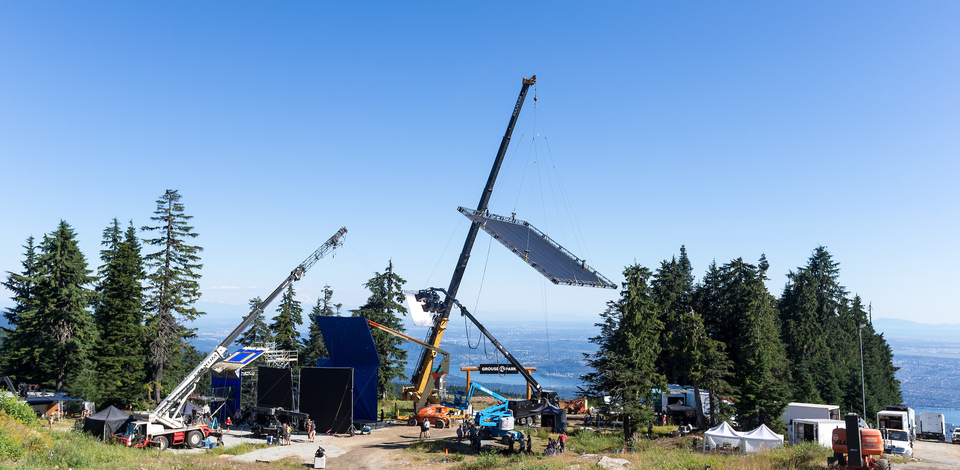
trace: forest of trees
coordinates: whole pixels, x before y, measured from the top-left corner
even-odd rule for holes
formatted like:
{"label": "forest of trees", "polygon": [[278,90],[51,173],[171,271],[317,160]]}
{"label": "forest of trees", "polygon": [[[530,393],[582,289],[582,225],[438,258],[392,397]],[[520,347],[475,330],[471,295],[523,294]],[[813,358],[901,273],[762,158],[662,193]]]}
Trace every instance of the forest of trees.
{"label": "forest of trees", "polygon": [[[624,415],[625,433],[631,434],[637,424],[650,422],[654,417],[654,408],[643,403],[656,390],[664,390],[668,383],[684,385],[709,391],[710,409],[718,411],[707,420],[698,412],[699,427],[712,425],[735,414],[738,424],[749,429],[762,423],[782,432],[784,425],[779,419],[789,401],[840,405],[842,411],[862,413],[864,397],[868,419],[885,405],[900,404],[902,400],[891,348],[875,329],[861,297],[851,295],[839,282],[839,265],[822,245],[814,250],[806,265],[788,273],[787,281],[778,300],[766,288],[768,262],[763,255],[755,265],[738,258],[718,267],[714,261],[697,283],[684,246],[677,257],[663,261],[655,273],[639,265],[626,266],[620,299],[610,302],[601,316],[600,333],[591,340],[599,349],[585,358],[592,371],[582,377],[586,396],[614,396]],[[860,337],[862,333],[865,388],[861,386]]]}
{"label": "forest of trees", "polygon": [[[846,411],[862,412],[864,396],[868,418],[885,405],[902,403],[890,346],[873,328],[868,305],[841,285],[839,264],[823,246],[814,249],[806,265],[789,272],[779,298],[767,291],[769,263],[763,255],[754,265],[739,258],[718,266],[714,261],[697,282],[685,248],[654,270],[635,264],[626,267],[619,299],[610,302],[599,320],[600,334],[589,340],[599,348],[584,358],[593,371],[582,377],[586,396],[613,395],[624,416],[625,432],[634,430],[655,418],[647,398],[672,383],[709,391],[711,417],[697,416],[701,428],[735,414],[739,425],[750,428],[762,423],[782,431],[781,414],[789,401],[836,404]],[[71,226],[65,220],[40,240],[26,238],[21,272],[8,272],[3,285],[13,293],[14,306],[2,312],[8,325],[0,336],[0,373],[24,383],[121,408],[149,409],[204,357],[190,342],[197,334],[188,324],[204,314],[193,307],[200,297],[201,247],[190,243],[196,236],[177,190],[167,190],[158,200],[151,224],[138,230],[154,237],[141,239],[132,221],[125,227],[115,219],[103,230],[99,269],[91,271]],[[306,338],[299,333],[304,310],[292,286],[285,291],[270,322],[261,316],[237,341],[240,346],[266,342],[300,353],[300,364],[314,364],[327,353],[321,335],[312,320]],[[363,285],[371,292],[365,304],[350,312],[403,332],[404,279],[395,273],[392,262]],[[377,330],[372,332],[381,361],[378,387],[382,397],[394,388],[391,383],[402,376],[407,356],[398,337]],[[333,291],[328,284],[310,315],[340,315],[342,305],[333,302]],[[862,339],[865,387],[860,386],[860,335]],[[251,312],[262,301],[250,299]]]}
{"label": "forest of trees", "polygon": [[[167,190],[157,201],[152,225],[139,228],[154,237],[141,239],[132,221],[125,229],[117,219],[112,220],[102,234],[101,263],[95,274],[90,270],[71,226],[64,220],[38,243],[32,236],[26,239],[20,273],[8,272],[3,285],[13,293],[14,306],[2,312],[8,326],[0,329],[0,375],[8,375],[17,383],[38,384],[41,388],[96,402],[100,408],[111,405],[126,409],[150,409],[206,356],[190,342],[197,334],[188,324],[204,314],[193,306],[200,297],[201,247],[190,243],[196,236],[177,190]],[[301,364],[315,364],[318,358],[327,357],[322,337],[312,320],[308,337],[302,338],[297,328],[304,323],[303,309],[292,286],[285,291],[269,324],[261,317],[235,341],[239,346],[273,342],[276,348],[298,351]],[[353,314],[368,317],[402,330],[398,316],[404,314],[401,278],[393,273],[392,262],[384,274],[378,273],[365,285],[371,290],[370,300]],[[375,334],[384,365],[380,380],[388,383],[402,372],[405,355],[392,338],[381,338]],[[340,315],[342,305],[333,302],[333,291],[328,284],[311,315]],[[249,300],[250,312],[262,303],[260,297]]]}

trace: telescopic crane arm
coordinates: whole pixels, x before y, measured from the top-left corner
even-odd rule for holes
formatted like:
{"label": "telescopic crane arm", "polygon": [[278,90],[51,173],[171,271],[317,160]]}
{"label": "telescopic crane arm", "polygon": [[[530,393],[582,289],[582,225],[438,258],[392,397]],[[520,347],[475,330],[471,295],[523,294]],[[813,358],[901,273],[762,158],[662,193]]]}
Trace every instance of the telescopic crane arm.
{"label": "telescopic crane arm", "polygon": [[[441,376],[449,373],[449,353],[441,349],[437,348],[417,339],[368,319],[367,320],[368,325],[372,328],[376,328],[417,344],[443,356],[440,364],[435,374],[435,378],[433,382],[433,389],[440,389],[440,383],[439,381]],[[422,394],[421,392],[414,410],[417,412],[426,405],[429,397],[433,390],[425,390]]]}
{"label": "telescopic crane arm", "polygon": [[[477,212],[482,214],[487,210],[496,180],[512,136],[513,131],[527,94],[529,86],[536,84],[536,75],[529,78],[523,78],[520,92],[488,178],[477,207]],[[444,293],[451,299],[455,298],[461,283],[471,252],[479,231],[479,223],[473,222],[470,228],[448,288]],[[425,388],[434,357],[431,352],[424,350],[420,358],[411,382],[415,390],[422,392]],[[435,323],[429,334],[429,343],[435,347],[439,345],[445,330],[450,311],[449,308],[437,316]],[[451,307],[453,302],[447,302]]]}
{"label": "telescopic crane arm", "polygon": [[202,375],[216,363],[225,357],[229,346],[255,321],[268,305],[280,295],[293,282],[301,279],[314,264],[332,250],[343,244],[342,237],[348,230],[344,227],[337,232],[306,259],[291,271],[290,275],[262,302],[191,372],[184,379],[157,407],[153,413],[157,421],[171,428],[183,427],[183,420],[180,411],[187,398],[195,389]]}
{"label": "telescopic crane arm", "polygon": [[[450,296],[443,288],[430,288],[416,293],[416,299],[424,304],[424,311],[440,312],[445,311],[449,312],[455,304],[460,309],[461,313],[469,319],[490,341],[507,360],[512,364],[531,386],[533,397],[540,398],[543,394],[542,387],[524,367],[457,299]],[[438,292],[445,294],[450,303],[440,301]]]}

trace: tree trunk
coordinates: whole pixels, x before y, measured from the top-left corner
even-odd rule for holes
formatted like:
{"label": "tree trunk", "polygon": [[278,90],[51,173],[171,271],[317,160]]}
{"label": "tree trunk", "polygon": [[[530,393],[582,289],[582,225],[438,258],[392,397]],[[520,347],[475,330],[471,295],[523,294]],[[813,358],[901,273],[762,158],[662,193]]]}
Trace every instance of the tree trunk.
{"label": "tree trunk", "polygon": [[154,384],[154,398],[155,402],[159,405],[161,401],[160,391],[163,375],[163,364],[159,364],[155,367],[153,380]]}
{"label": "tree trunk", "polygon": [[704,417],[702,399],[701,401],[700,393],[699,380],[693,380],[695,406],[697,418],[697,425],[698,429],[704,429]]}

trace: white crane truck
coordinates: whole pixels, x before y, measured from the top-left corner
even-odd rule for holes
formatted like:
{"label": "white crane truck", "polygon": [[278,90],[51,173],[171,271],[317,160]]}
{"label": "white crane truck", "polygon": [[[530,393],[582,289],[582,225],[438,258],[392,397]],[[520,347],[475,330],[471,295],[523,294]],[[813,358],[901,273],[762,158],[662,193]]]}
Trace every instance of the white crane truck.
{"label": "white crane truck", "polygon": [[204,440],[215,432],[206,425],[187,424],[182,415],[182,408],[188,397],[195,389],[201,377],[219,361],[226,357],[228,348],[255,320],[276,297],[282,294],[289,284],[302,278],[313,265],[330,251],[342,245],[342,237],[347,232],[346,228],[342,228],[305,260],[297,266],[275,291],[271,294],[247,316],[241,324],[237,327],[151,412],[134,412],[135,421],[129,423],[124,433],[115,437],[127,446],[136,447],[156,446],[162,450],[172,446],[186,445],[190,447],[199,447]]}

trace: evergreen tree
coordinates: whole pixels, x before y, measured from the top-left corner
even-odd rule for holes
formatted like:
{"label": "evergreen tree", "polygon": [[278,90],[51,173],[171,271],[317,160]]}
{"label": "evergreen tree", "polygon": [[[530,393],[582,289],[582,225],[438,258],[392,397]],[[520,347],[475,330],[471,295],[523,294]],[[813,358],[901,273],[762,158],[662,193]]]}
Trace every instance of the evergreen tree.
{"label": "evergreen tree", "polygon": [[167,365],[181,358],[188,345],[186,340],[195,336],[194,330],[184,327],[183,322],[195,320],[202,313],[192,306],[201,296],[199,288],[200,271],[199,255],[201,247],[187,244],[187,240],[198,236],[187,222],[193,217],[184,214],[184,206],[179,201],[182,196],[175,190],[167,190],[157,201],[157,208],[151,218],[158,225],[141,227],[141,231],[159,231],[157,238],[144,240],[147,244],[157,247],[158,251],[145,256],[146,265],[154,270],[147,276],[149,293],[146,304],[148,336],[152,339],[149,348],[149,359],[152,366],[151,381],[153,388],[153,398],[158,404],[161,400],[161,387],[170,380],[165,380],[164,371]]}
{"label": "evergreen tree", "polygon": [[24,361],[21,355],[28,350],[32,342],[31,333],[25,330],[19,330],[19,325],[36,311],[36,302],[35,289],[38,266],[38,260],[37,247],[34,243],[34,239],[31,235],[26,241],[24,259],[21,264],[23,269],[20,274],[7,271],[7,280],[1,284],[13,293],[14,306],[5,310],[3,315],[9,326],[1,328],[5,336],[0,351],[0,367],[5,375],[13,377],[18,380],[25,380],[23,372],[32,368],[31,363]]}
{"label": "evergreen tree", "polygon": [[615,396],[622,408],[625,438],[632,436],[642,423],[653,422],[654,412],[648,405],[653,389],[665,390],[666,378],[656,370],[656,362],[660,353],[660,342],[663,326],[648,283],[651,273],[647,268],[633,264],[624,270],[624,280],[619,301],[610,301],[606,310],[601,315],[602,321],[596,325],[601,329],[599,335],[588,340],[599,347],[594,354],[584,354],[586,362],[594,370],[580,377],[587,387],[583,391],[592,396]]}
{"label": "evergreen tree", "polygon": [[669,382],[685,385],[691,382],[687,375],[690,365],[682,350],[686,347],[687,338],[683,336],[682,325],[685,321],[683,317],[691,311],[693,305],[694,279],[692,268],[684,246],[681,247],[679,260],[675,257],[669,261],[664,260],[651,281],[653,297],[659,308],[663,324],[662,351],[658,362],[662,372],[668,377]]}
{"label": "evergreen tree", "polygon": [[792,396],[797,401],[816,403],[830,402],[835,405],[841,398],[840,375],[835,365],[839,357],[837,349],[848,345],[851,333],[849,326],[839,327],[838,318],[846,304],[845,291],[838,281],[839,268],[825,248],[820,246],[815,249],[806,266],[788,274],[788,280],[779,303],[781,317],[783,324],[783,337],[795,380]]}
{"label": "evergreen tree", "polygon": [[61,221],[54,233],[45,236],[41,244],[33,293],[37,310],[21,317],[17,329],[18,335],[22,333],[28,341],[21,342],[17,357],[30,366],[18,379],[48,387],[57,392],[69,391],[83,396],[90,392],[90,384],[82,382],[81,372],[91,368],[90,350],[97,340],[96,330],[90,313],[87,309],[94,294],[88,287],[96,279],[90,275],[85,258],[79,249],[73,230],[65,221]]}
{"label": "evergreen tree", "polygon": [[143,309],[144,295],[142,282],[146,277],[136,230],[131,222],[124,234],[116,218],[105,230],[102,243],[107,249],[101,250],[102,265],[99,269],[98,297],[95,306],[95,322],[100,333],[100,339],[97,354],[97,378],[102,406],[112,405],[125,409],[142,396],[145,380],[146,350],[144,346],[146,338],[143,325],[144,314]]}
{"label": "evergreen tree", "polygon": [[328,357],[328,353],[323,340],[322,334],[318,327],[316,320],[316,316],[339,316],[342,304],[336,304],[332,303],[333,292],[329,285],[325,285],[323,291],[323,298],[318,300],[317,304],[312,309],[311,313],[309,335],[303,350],[304,363],[312,366],[316,365],[319,359]]}
{"label": "evergreen tree", "polygon": [[[380,324],[398,331],[405,331],[398,314],[405,316],[407,310],[403,305],[405,298],[402,288],[405,281],[393,272],[392,260],[384,273],[375,272],[374,277],[363,285],[372,293],[366,303],[357,310],[352,311],[353,316],[361,316]],[[386,397],[387,392],[393,390],[391,382],[395,379],[403,376],[407,353],[401,346],[403,339],[383,331],[375,329],[371,331],[381,364],[378,370],[378,392],[381,397]]]}
{"label": "evergreen tree", "polygon": [[768,266],[765,257],[761,257],[759,266],[750,265],[739,258],[718,268],[713,263],[698,290],[696,303],[714,317],[707,330],[712,338],[726,345],[725,350],[733,364],[732,388],[736,390],[738,397],[736,406],[739,423],[748,426],[764,423],[775,429],[782,429],[780,417],[786,404],[784,384],[789,383],[789,370],[780,336],[780,324],[777,316],[776,301],[768,292],[764,283]]}
{"label": "evergreen tree", "polygon": [[269,326],[265,323],[263,310],[257,310],[263,301],[259,296],[249,300],[250,313],[244,316],[244,320],[256,311],[258,315],[251,326],[238,337],[235,343],[244,347],[248,347],[260,344],[273,342],[273,336]]}
{"label": "evergreen tree", "polygon": [[270,326],[277,349],[282,350],[290,350],[299,351],[301,346],[300,335],[296,327],[303,324],[301,303],[295,299],[295,291],[290,283],[284,293],[277,309],[277,315],[273,318],[273,322]]}

